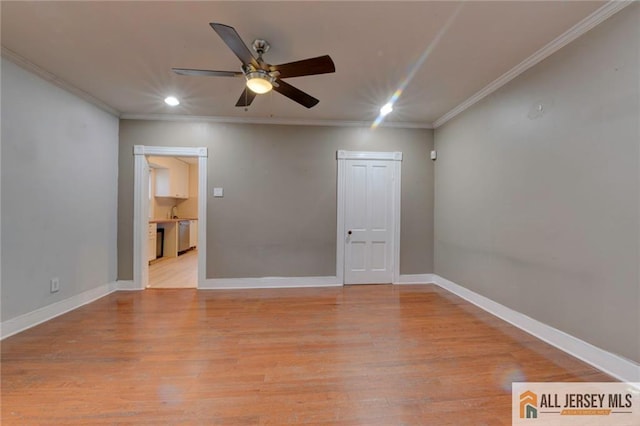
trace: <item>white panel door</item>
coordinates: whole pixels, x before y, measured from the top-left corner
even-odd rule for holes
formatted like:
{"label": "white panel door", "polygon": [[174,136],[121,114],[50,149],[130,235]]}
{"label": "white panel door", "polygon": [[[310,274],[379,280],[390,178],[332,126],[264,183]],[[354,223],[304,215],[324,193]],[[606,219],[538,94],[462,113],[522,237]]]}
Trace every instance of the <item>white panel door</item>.
{"label": "white panel door", "polygon": [[382,160],[345,160],[345,273],[344,280],[346,284],[393,283],[393,247],[394,235],[393,198],[394,162]]}

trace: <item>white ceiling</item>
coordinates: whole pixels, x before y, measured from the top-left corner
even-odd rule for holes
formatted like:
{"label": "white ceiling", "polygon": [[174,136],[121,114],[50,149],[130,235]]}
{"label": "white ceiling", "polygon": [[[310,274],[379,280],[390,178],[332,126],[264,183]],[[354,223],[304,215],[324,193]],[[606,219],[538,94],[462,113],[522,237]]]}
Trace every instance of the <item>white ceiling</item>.
{"label": "white ceiling", "polygon": [[[380,108],[409,75],[413,74],[387,121],[420,125],[432,123],[543,47],[602,6],[605,2],[572,1],[454,2],[238,2],[13,2],[1,1],[1,40],[5,56],[19,57],[92,96],[125,116],[159,114],[286,120],[374,121]],[[178,76],[171,72],[172,67],[224,70],[239,70],[239,61],[210,27],[209,21],[233,25],[248,46],[256,38],[264,38],[272,45],[265,58],[268,63],[276,64],[329,54],[335,62],[337,73],[288,79],[290,83],[321,100],[315,108],[307,109],[276,93],[260,95],[247,110],[234,106],[244,86],[240,78]],[[169,94],[174,94],[182,100],[180,107],[170,108],[161,101]],[[420,64],[421,55],[427,58]]]}

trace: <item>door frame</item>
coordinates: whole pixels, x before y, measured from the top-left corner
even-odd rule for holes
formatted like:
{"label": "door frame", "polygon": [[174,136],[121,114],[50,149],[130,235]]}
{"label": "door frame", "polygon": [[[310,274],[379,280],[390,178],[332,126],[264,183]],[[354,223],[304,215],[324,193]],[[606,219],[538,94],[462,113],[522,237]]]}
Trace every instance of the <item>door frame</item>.
{"label": "door frame", "polygon": [[392,220],[393,224],[392,229],[393,236],[391,240],[392,249],[393,253],[392,257],[393,283],[399,283],[400,247],[400,224],[401,202],[401,165],[403,156],[402,152],[383,152],[355,151],[337,150],[337,156],[338,166],[337,175],[337,226],[336,269],[337,282],[344,284],[345,252],[345,245],[346,237],[345,224],[346,204],[345,200],[346,194],[346,160],[356,159],[359,160],[384,160],[393,162],[392,209]]}
{"label": "door frame", "polygon": [[197,288],[204,287],[206,276],[206,221],[208,158],[208,149],[204,147],[169,147],[134,145],[134,197],[133,230],[133,288],[137,290],[144,290],[148,284],[148,269],[146,240],[147,242],[149,196],[148,191],[148,164],[145,156],[198,157],[198,277]]}

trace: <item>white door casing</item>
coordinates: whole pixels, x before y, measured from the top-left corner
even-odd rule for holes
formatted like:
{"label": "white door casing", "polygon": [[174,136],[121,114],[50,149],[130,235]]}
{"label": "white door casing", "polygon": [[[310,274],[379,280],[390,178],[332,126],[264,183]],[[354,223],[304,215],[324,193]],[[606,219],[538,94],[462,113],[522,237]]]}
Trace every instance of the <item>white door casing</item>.
{"label": "white door casing", "polygon": [[399,279],[399,261],[401,166],[402,152],[360,152],[338,151],[338,167],[337,270],[338,279],[345,284],[388,283],[397,283]]}
{"label": "white door casing", "polygon": [[148,263],[146,259],[146,249],[148,225],[148,211],[149,207],[148,196],[149,187],[148,183],[149,167],[146,156],[198,157],[198,239],[201,243],[198,248],[198,287],[203,287],[206,279],[206,211],[207,189],[207,171],[208,149],[204,147],[165,147],[134,145],[134,187],[133,258],[133,288],[142,290],[148,285]]}
{"label": "white door casing", "polygon": [[354,160],[345,161],[346,168],[345,217],[345,228],[347,232],[345,243],[345,272],[344,280],[346,284],[389,283],[393,282],[393,260],[392,256],[393,216],[391,201],[393,178],[393,162],[382,160]]}

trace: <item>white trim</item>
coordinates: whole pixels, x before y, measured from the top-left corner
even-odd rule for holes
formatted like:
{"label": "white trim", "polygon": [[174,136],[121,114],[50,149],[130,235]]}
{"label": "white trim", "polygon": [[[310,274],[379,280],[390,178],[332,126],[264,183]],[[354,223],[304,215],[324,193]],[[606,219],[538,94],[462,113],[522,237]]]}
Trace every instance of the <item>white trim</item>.
{"label": "white trim", "polygon": [[337,159],[347,159],[370,160],[387,160],[402,161],[402,152],[375,152],[359,151],[355,151],[337,150]]}
{"label": "white trim", "polygon": [[[227,123],[236,124],[257,124],[280,125],[319,126],[340,127],[360,127],[371,128],[371,121],[328,120],[272,118],[248,117],[197,116],[166,114],[134,114],[124,113],[120,115],[120,119],[145,120],[155,121],[202,122]],[[417,129],[434,129],[431,123],[384,121],[379,127]]]}
{"label": "white trim", "polygon": [[134,155],[164,156],[172,156],[195,157],[208,157],[208,149],[205,147],[174,147],[154,146],[134,145]]}
{"label": "white trim", "polygon": [[392,200],[393,218],[394,233],[393,244],[393,283],[399,282],[400,270],[400,250],[401,218],[401,183],[402,179],[401,174],[401,167],[402,153],[395,152],[394,155],[393,168],[394,166],[393,179],[393,202]]}
{"label": "white trim", "polygon": [[622,381],[629,382],[640,382],[640,365],[634,362],[604,350],[564,332],[540,322],[459,285],[440,276],[434,275],[435,284],[448,291],[470,302],[484,310],[565,352]]}
{"label": "white trim", "polygon": [[336,278],[340,283],[344,284],[344,258],[345,254],[344,249],[345,236],[344,232],[345,224],[345,196],[346,190],[345,161],[340,158],[340,151],[338,151],[337,182],[337,211],[336,234],[336,240],[337,244],[336,249]]}
{"label": "white trim", "polygon": [[434,284],[435,282],[434,274],[402,274],[404,275],[399,275],[399,279],[393,283],[395,284],[401,285],[416,284]]}
{"label": "white trim", "polygon": [[133,233],[134,237],[133,266],[134,270],[131,290],[142,290],[148,285],[148,264],[146,260],[147,221],[148,213],[148,184],[146,155],[161,156],[192,157],[198,157],[198,177],[199,181],[198,194],[198,242],[198,273],[198,288],[202,287],[206,280],[206,223],[207,185],[208,163],[208,149],[204,147],[168,147],[135,145],[132,150],[135,158],[134,165],[134,214]]}
{"label": "white trim", "polygon": [[18,333],[85,305],[103,297],[117,290],[117,282],[111,282],[60,301],[51,304],[11,319],[5,321],[0,324],[0,338],[3,339]]}
{"label": "white trim", "polygon": [[527,70],[559,50],[624,8],[634,2],[628,1],[611,0],[555,39],[550,42],[510,70],[463,102],[433,122],[433,128],[437,128],[453,118],[500,88]]}
{"label": "white trim", "polygon": [[136,152],[138,147],[134,147],[134,212],[133,233],[134,237],[133,242],[133,278],[134,288],[141,289],[145,288],[148,282],[148,264],[146,261],[146,244],[148,228],[147,220],[148,216],[148,164],[144,155],[140,152]]}
{"label": "white trim", "polygon": [[117,290],[120,291],[134,291],[143,290],[135,287],[134,282],[133,280],[118,280],[117,283]]}
{"label": "white trim", "polygon": [[35,64],[13,51],[3,46],[1,48],[1,55],[5,58],[22,68],[59,87],[69,92],[95,106],[117,117],[120,117],[120,112],[105,103],[92,95],[63,80],[57,76]]}
{"label": "white trim", "polygon": [[271,277],[249,278],[227,278],[207,279],[204,286],[198,288],[200,289],[248,289],[271,288],[289,288],[312,287],[337,287],[342,286],[342,282],[335,277],[326,276],[328,277]]}
{"label": "white trim", "polygon": [[377,152],[337,150],[336,157],[338,162],[337,173],[337,208],[336,251],[336,277],[339,282],[344,284],[344,244],[346,237],[344,226],[345,222],[346,205],[345,201],[346,193],[346,169],[345,160],[359,159],[360,160],[379,160],[394,161],[394,166],[393,174],[394,176],[392,201],[393,207],[394,237],[392,243],[393,256],[392,263],[393,273],[392,280],[393,284],[399,281],[400,257],[400,229],[401,207],[401,167],[403,155],[402,152]]}
{"label": "white trim", "polygon": [[208,153],[205,148],[198,159],[198,247],[198,259],[197,282],[198,289],[206,283],[207,246],[207,199],[208,189],[207,185],[208,177]]}

